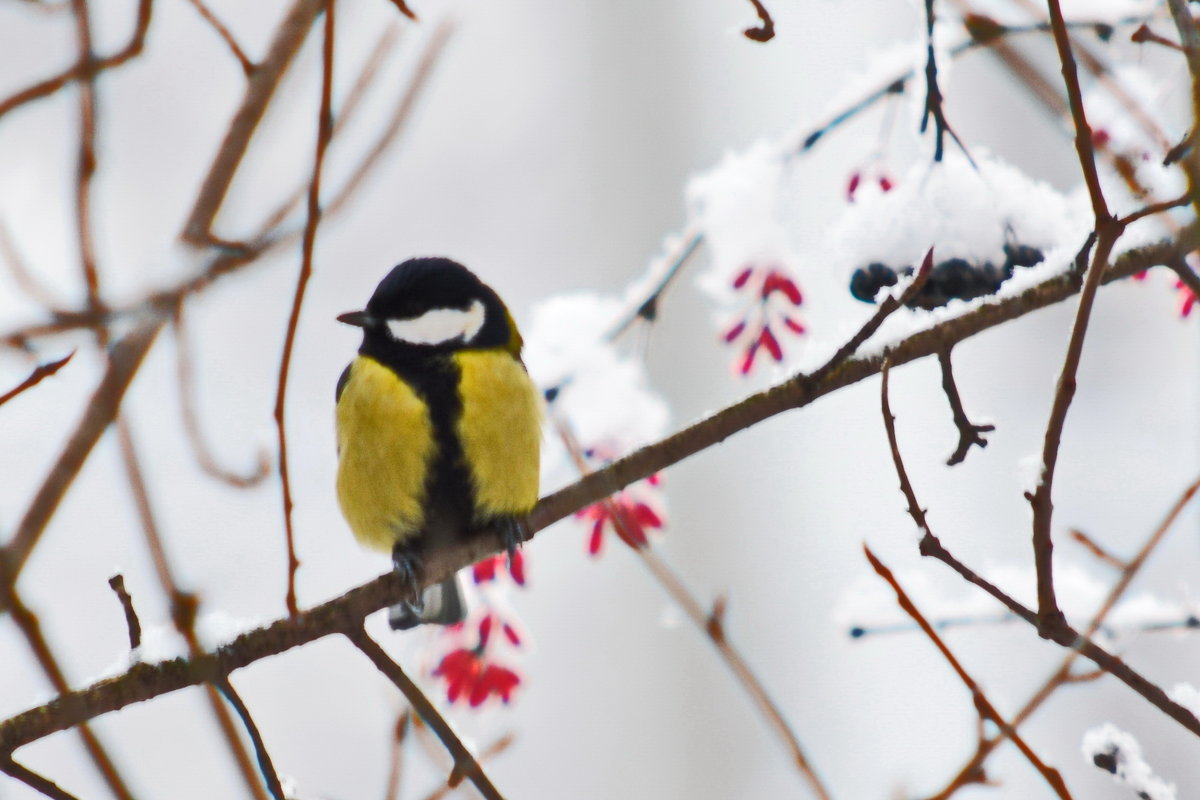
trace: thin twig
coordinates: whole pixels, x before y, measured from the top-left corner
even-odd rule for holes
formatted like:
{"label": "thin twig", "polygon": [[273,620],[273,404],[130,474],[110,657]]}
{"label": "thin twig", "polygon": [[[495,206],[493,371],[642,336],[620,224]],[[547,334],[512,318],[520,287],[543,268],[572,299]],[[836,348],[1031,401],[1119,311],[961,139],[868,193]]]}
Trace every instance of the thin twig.
{"label": "thin twig", "polygon": [[926,60],[924,73],[926,85],[926,95],[920,129],[921,134],[925,132],[930,118],[934,119],[935,131],[935,140],[934,161],[939,162],[943,160],[945,135],[949,134],[962,151],[967,160],[974,166],[974,162],[964,145],[946,119],[942,94],[938,82],[938,72],[934,42],[935,15],[934,10],[934,0],[924,0],[926,26]]}
{"label": "thin twig", "polygon": [[966,671],[945,643],[909,598],[890,570],[864,545],[863,550],[873,568],[891,587],[896,594],[898,604],[916,623],[944,657],[972,695],[973,703],[980,716],[993,722],[1014,744],[1050,786],[1058,797],[1068,800],[1072,797],[1059,772],[1042,761],[1017,732],[1000,714],[975,681]]}
{"label": "thin twig", "polygon": [[1068,532],[1072,539],[1089,551],[1095,558],[1119,570],[1125,570],[1128,564],[1110,553],[1080,529],[1070,529]]}
{"label": "thin twig", "polygon": [[[1106,264],[1121,228],[1114,220],[1097,217],[1097,225],[1103,234],[1090,236],[1077,258],[1077,263],[1084,261],[1093,242],[1095,246],[1080,295],[1076,313],[1044,436],[1040,475],[1035,491],[1026,495],[1033,512],[1032,537],[1037,583],[1039,620],[1047,628],[1065,624],[1065,618],[1058,604],[1054,587],[1052,551],[1053,484],[1066,416],[1076,390],[1076,377],[1095,296]],[[1101,194],[1097,202],[1097,213],[1108,213]]]}
{"label": "thin twig", "polygon": [[[1168,0],[1167,4],[1172,18],[1180,37],[1180,45],[1185,55],[1191,79],[1191,94],[1193,127],[1200,118],[1200,34],[1192,14],[1189,3],[1185,0]],[[1200,210],[1200,152],[1193,146],[1181,152],[1179,160],[1187,177],[1194,205]]]}
{"label": "thin twig", "polygon": [[139,55],[142,51],[151,19],[152,0],[139,0],[134,31],[127,45],[112,56],[101,58],[92,57],[88,60],[76,63],[62,73],[29,86],[0,102],[0,117],[28,103],[54,94],[69,83],[88,77],[93,77],[105,71],[122,65]]}
{"label": "thin twig", "polygon": [[277,29],[266,56],[251,74],[240,106],[230,123],[224,138],[204,179],[181,236],[185,242],[198,245],[208,245],[214,240],[213,223],[254,133],[266,110],[276,89],[316,18],[325,5],[325,0],[296,0]]}
{"label": "thin twig", "polygon": [[71,0],[71,8],[76,21],[78,64],[83,71],[79,80],[79,137],[75,196],[76,228],[81,265],[87,292],[87,310],[92,311],[104,308],[99,293],[99,282],[91,220],[91,186],[97,167],[96,146],[95,73],[86,67],[93,61],[91,25],[87,0]]}
{"label": "thin twig", "polygon": [[390,0],[395,7],[406,17],[413,21],[417,21],[418,19],[416,15],[404,0]]}
{"label": "thin twig", "polygon": [[116,574],[109,579],[108,584],[113,591],[122,607],[126,622],[131,650],[136,650],[141,646],[142,632],[141,624],[133,605],[132,597],[125,587],[124,576],[120,574]]}
{"label": "thin twig", "polygon": [[34,497],[3,552],[8,580],[15,581],[60,503],[100,437],[115,418],[126,390],[164,322],[163,317],[152,317],[117,342],[111,349],[105,374],[85,407],[83,415],[61,453]]}
{"label": "thin twig", "polygon": [[[337,111],[331,136],[336,139],[355,116],[368,90],[375,81],[384,62],[395,47],[400,35],[401,27],[398,23],[392,23],[383,32],[360,70],[354,83],[346,94]],[[309,182],[306,176],[286,199],[280,203],[258,228],[257,238],[265,237],[277,232],[278,228],[301,202],[307,198]],[[331,213],[327,208],[326,215]]]}
{"label": "thin twig", "polygon": [[[810,150],[827,134],[849,121],[887,97],[905,92],[907,86],[917,75],[916,70],[909,70],[900,74],[836,114],[827,121],[805,135],[796,149],[800,153]],[[1046,32],[1049,28],[1048,23],[1037,23],[1029,25],[989,26],[987,36],[978,36],[951,49],[948,55],[956,57],[978,49],[1012,49],[1003,39],[1011,36]],[[1067,24],[1073,29],[1098,29],[1107,23],[1078,21]],[[1047,84],[1042,85],[1052,95],[1054,90]],[[1050,98],[1042,95],[1041,100],[1045,101]]]}
{"label": "thin twig", "polygon": [[1146,42],[1157,44],[1182,53],[1183,49],[1181,45],[1156,33],[1144,22],[1130,37],[1130,41],[1141,44]]}
{"label": "thin twig", "polygon": [[343,632],[346,637],[375,664],[376,668],[399,688],[415,711],[434,731],[455,760],[449,781],[453,786],[464,777],[468,778],[487,800],[504,800],[472,753],[462,742],[449,724],[436,708],[394,660],[360,626]]}
{"label": "thin twig", "polygon": [[662,296],[704,241],[703,231],[689,228],[680,238],[680,243],[667,258],[668,264],[644,296],[637,299],[633,307],[619,318],[618,322],[605,334],[605,339],[610,342],[620,337],[632,326],[640,320],[652,320],[656,318],[658,305]]}
{"label": "thin twig", "polygon": [[436,27],[426,44],[408,82],[400,96],[391,115],[373,144],[366,152],[343,186],[335,193],[327,205],[325,212],[327,217],[340,211],[403,131],[418,100],[427,86],[436,65],[455,27],[449,20],[443,20]]}
{"label": "thin twig", "polygon": [[1174,199],[1150,204],[1123,217],[1117,221],[1120,226],[1125,227],[1134,222],[1146,217],[1161,213],[1179,207],[1187,205],[1192,201],[1192,196],[1190,191]]}
{"label": "thin twig", "polygon": [[923,534],[919,544],[919,552],[943,562],[967,581],[977,586],[1005,605],[1011,612],[1036,628],[1042,637],[1081,654],[1120,680],[1155,706],[1196,735],[1200,737],[1200,721],[1187,709],[1169,698],[1165,691],[1131,668],[1120,659],[1096,645],[1088,635],[1082,635],[1070,626],[1062,615],[1048,624],[1039,613],[1035,613],[977,574],[947,551],[930,528],[908,476],[900,453],[888,396],[889,357],[885,355],[882,370],[881,402],[884,425],[901,490],[907,500],[910,515]]}
{"label": "thin twig", "polygon": [[254,471],[244,474],[225,468],[218,462],[203,433],[196,404],[196,389],[194,383],[190,343],[186,333],[182,303],[176,309],[171,319],[171,327],[175,342],[176,378],[179,386],[180,412],[185,433],[197,463],[204,472],[215,479],[237,488],[248,488],[258,485],[270,474],[271,466],[269,454],[261,448]]}
{"label": "thin twig", "polygon": [[19,781],[52,800],[79,800],[76,796],[69,793],[50,780],[17,763],[9,756],[0,756],[0,771]]}
{"label": "thin twig", "polygon": [[403,770],[404,747],[413,717],[411,708],[405,708],[399,715],[394,726],[387,778],[385,783],[384,800],[399,800],[400,782]]}
{"label": "thin twig", "polygon": [[742,34],[751,40],[763,43],[769,41],[774,37],[775,33],[774,23],[769,12],[760,0],[750,0],[760,21],[759,25],[745,29]]}
{"label": "thin twig", "polygon": [[300,565],[296,553],[292,515],[293,510],[286,436],[286,395],[293,348],[307,285],[312,273],[316,235],[321,218],[320,189],[322,172],[327,148],[332,135],[332,90],[334,63],[335,23],[336,17],[334,0],[328,0],[325,16],[322,56],[322,77],[316,146],[309,187],[300,266],[288,321],[282,354],[273,416],[276,424],[287,555],[287,588],[285,602],[289,614],[297,615],[298,607],[295,586],[296,573]]}
{"label": "thin twig", "polygon": [[1196,297],[1200,298],[1200,278],[1188,265],[1185,258],[1181,257],[1170,262],[1166,265],[1174,271],[1182,283],[1190,289]]}
{"label": "thin twig", "polygon": [[954,466],[962,462],[973,445],[986,448],[988,441],[982,434],[996,430],[993,424],[978,425],[970,421],[966,414],[953,374],[950,348],[938,353],[938,359],[942,375],[942,387],[951,407],[953,420],[959,433],[959,442],[954,452],[946,462],[948,466]]}
{"label": "thin twig", "polygon": [[1093,144],[1093,132],[1088,122],[1083,102],[1076,62],[1073,54],[1068,30],[1064,20],[1059,0],[1048,0],[1048,5],[1051,28],[1059,56],[1070,110],[1075,130],[1074,142],[1093,209],[1093,213],[1098,226],[1111,217],[1099,179]]}
{"label": "thin twig", "polygon": [[[515,734],[507,733],[482,750],[478,756],[479,763],[485,763],[506,751],[516,740]],[[448,783],[446,783],[425,796],[424,800],[441,800],[456,789]]]}
{"label": "thin twig", "polygon": [[239,63],[245,75],[249,77],[256,67],[239,45],[229,29],[202,0],[187,0],[213,29],[229,49],[231,53]]}
{"label": "thin twig", "polygon": [[261,774],[273,800],[285,800],[284,792],[279,778],[259,730],[242,699],[227,678],[215,683],[215,687],[234,709],[241,721],[253,745]]}
{"label": "thin twig", "polygon": [[[18,594],[13,581],[3,579],[0,583],[0,594],[11,618],[23,635],[43,672],[55,690],[61,694],[69,692],[69,685],[61,666],[42,630],[38,616],[26,606]],[[117,769],[107,750],[87,722],[82,722],[76,726],[85,749],[100,775],[118,800],[132,800],[133,796]],[[0,750],[0,761],[11,759],[12,749]]]}
{"label": "thin twig", "polygon": [[[797,736],[766,689],[728,638],[723,623],[723,614],[716,609],[723,608],[723,602],[718,602],[711,613],[705,609],[680,576],[648,545],[632,548],[663,588],[699,629],[704,632],[788,751],[797,768],[819,799],[828,800],[829,794],[805,754]],[[554,423],[561,440],[580,474],[585,476],[592,473],[581,446],[567,422],[556,416]],[[636,541],[629,531],[629,520],[610,496],[602,500],[615,527],[621,529],[621,538],[627,542]]]}
{"label": "thin twig", "polygon": [[[1185,507],[1200,489],[1200,478],[1185,489],[1161,523],[1143,545],[1134,559],[1124,563],[1122,574],[1130,579],[1120,581],[1112,587],[1100,607],[1093,615],[1084,631],[1088,638],[1101,629],[1108,614],[1127,589],[1136,572],[1159,544]],[[1038,710],[1062,684],[1077,681],[1072,668],[1079,656],[1078,652],[1068,651],[1060,665],[1012,718],[1013,728],[1018,727]],[[1004,741],[1005,735],[1001,734],[985,740],[981,739],[974,754],[942,791],[929,800],[947,800],[957,789],[970,782],[972,777],[979,774],[984,761],[996,747]],[[1098,672],[1094,670],[1079,675],[1078,680],[1089,679]]]}
{"label": "thin twig", "polygon": [[[127,479],[148,548],[151,554],[164,594],[170,599],[173,623],[187,645],[189,653],[194,657],[204,652],[194,631],[200,600],[193,594],[182,591],[174,577],[151,502],[131,428],[125,417],[121,415],[116,422],[117,436]],[[268,800],[257,778],[253,765],[228,710],[221,700],[217,690],[224,675],[205,686],[205,693],[211,709],[241,776],[253,796],[259,800]]]}
{"label": "thin twig", "polygon": [[0,396],[0,405],[4,404],[15,397],[35,386],[46,378],[53,375],[69,362],[76,352],[73,350],[66,356],[58,360],[37,365],[28,377],[12,389]]}
{"label": "thin twig", "polygon": [[34,276],[34,271],[26,261],[13,239],[6,223],[0,217],[0,252],[17,286],[31,298],[46,308],[54,309],[62,305],[58,298]]}

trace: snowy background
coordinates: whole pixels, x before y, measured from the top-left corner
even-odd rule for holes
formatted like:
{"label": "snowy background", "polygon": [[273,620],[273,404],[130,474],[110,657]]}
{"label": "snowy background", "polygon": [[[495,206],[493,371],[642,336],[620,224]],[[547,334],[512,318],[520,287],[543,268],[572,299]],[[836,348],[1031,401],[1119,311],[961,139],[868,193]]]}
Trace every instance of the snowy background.
{"label": "snowy background", "polygon": [[[755,21],[751,5],[730,0],[647,3],[480,1],[415,4],[424,22],[406,26],[384,85],[400,87],[439,17],[453,17],[457,27],[408,131],[346,213],[322,228],[293,362],[288,411],[301,606],[326,600],[385,571],[387,560],[356,547],[333,501],[332,386],[358,341],[334,316],[362,305],[385,270],[412,254],[447,254],[469,265],[502,294],[531,339],[531,360],[581,335],[555,329],[549,299],[586,291],[580,315],[611,309],[697,211],[698,174],[804,133],[918,57],[923,21],[918,3],[772,3],[778,37],[760,46],[739,33]],[[851,639],[849,626],[904,621],[860,551],[867,541],[930,613],[997,611],[939,564],[921,562],[886,447],[876,378],[735,436],[664,474],[668,530],[657,546],[701,598],[729,595],[728,632],[778,703],[834,797],[879,798],[934,793],[975,749],[975,722],[969,695],[926,639],[910,632]],[[599,560],[587,557],[588,525],[566,520],[527,547],[529,586],[511,597],[533,642],[518,666],[524,681],[512,705],[448,712],[480,747],[513,730],[517,742],[486,768],[505,795],[519,798],[806,797],[807,787],[708,641],[679,615],[633,554],[610,537]],[[886,169],[902,190],[920,183],[928,161],[917,135],[912,95],[878,107],[787,164],[783,231],[765,232],[771,247],[794,254],[808,337],[788,340],[786,366],[735,376],[736,353],[719,341],[730,312],[711,291],[734,274],[739,240],[702,251],[659,306],[659,323],[640,345],[645,361],[642,441],[673,430],[827,355],[872,312],[846,291],[853,260],[883,242],[887,195],[866,195],[848,212],[845,187],[852,172]],[[1085,615],[1115,576],[1064,536],[1075,526],[1126,556],[1138,548],[1200,468],[1200,343],[1196,315],[1180,320],[1171,275],[1100,291],[1055,482],[1055,531],[1065,606]],[[158,2],[144,56],[101,80],[96,226],[102,289],[116,303],[174,283],[198,265],[174,240],[245,82],[239,68],[188,4]],[[956,372],[969,414],[997,425],[988,445],[955,469],[943,466],[957,439],[932,359],[896,370],[891,397],[909,473],[948,549],[1027,599],[1033,593],[1026,462],[1038,452],[1074,309],[1069,302],[982,334],[954,350]],[[206,478],[195,465],[179,422],[173,340],[164,333],[126,400],[173,565],[222,635],[283,614],[285,563],[278,482],[239,492]],[[125,624],[106,580],[121,571],[146,626],[170,625],[110,434],[94,452],[19,582],[76,687],[125,665]],[[398,693],[346,642],[328,639],[233,674],[279,768],[306,798],[382,797]],[[221,463],[248,471],[274,443],[271,419],[279,357],[299,256],[293,247],[189,301],[200,416]],[[82,301],[71,208],[77,106],[69,91],[0,119],[0,217],[42,282],[67,304]],[[1080,798],[1132,797],[1080,755],[1085,733],[1109,721],[1135,737],[1152,768],[1188,798],[1200,789],[1193,737],[1111,678],[1064,689],[1021,732]],[[199,690],[187,690],[101,718],[94,725],[140,797],[236,797],[244,792]],[[1077,203],[1078,167],[1069,138],[983,51],[945,67],[949,119],[967,144],[1043,181],[1064,204]],[[101,371],[90,353],[0,412],[0,530],[11,531],[69,433]],[[320,37],[311,35],[252,149],[216,230],[234,237],[309,175]],[[1024,624],[974,625],[947,634],[953,648],[1004,714],[1012,714],[1063,657]],[[0,3],[0,95],[69,65],[75,53],[69,16]],[[1128,595],[1148,594],[1143,615],[1194,613],[1200,520],[1192,506]],[[1150,632],[1117,642],[1130,664],[1164,687],[1200,681],[1200,639]],[[8,717],[53,695],[10,618],[0,616],[0,716]],[[17,758],[83,798],[107,793],[70,731],[22,749]],[[389,3],[339,3],[339,91],[396,14]],[[1147,102],[1165,115],[1172,143],[1186,131],[1187,80],[1181,66],[1151,53],[1131,59],[1160,77]],[[253,59],[261,53],[285,3],[212,2]],[[1001,788],[964,789],[961,797],[1046,797],[1049,789],[1009,744],[988,763]],[[126,41],[135,3],[109,0],[94,12],[99,53]],[[330,175],[342,175],[388,106],[383,100],[331,151]],[[5,272],[0,274],[0,318],[6,331],[42,317]],[[392,636],[375,617],[369,627],[414,672],[430,659],[428,635]],[[424,797],[445,774],[420,755],[408,758],[403,797]],[[17,351],[0,352],[0,388],[20,382],[31,362]],[[37,342],[41,361],[91,344],[82,334]],[[572,480],[565,464],[549,464],[543,492]],[[1055,53],[1043,38],[1029,52],[1053,74]],[[17,782],[0,777],[3,800],[35,796]],[[915,324],[901,312],[893,335]]]}

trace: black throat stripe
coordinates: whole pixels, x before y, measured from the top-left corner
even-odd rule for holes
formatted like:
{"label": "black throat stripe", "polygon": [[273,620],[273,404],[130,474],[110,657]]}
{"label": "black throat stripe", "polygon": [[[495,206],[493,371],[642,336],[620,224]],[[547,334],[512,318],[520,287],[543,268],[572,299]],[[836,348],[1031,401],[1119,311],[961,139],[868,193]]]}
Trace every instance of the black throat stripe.
{"label": "black throat stripe", "polygon": [[450,352],[399,353],[392,347],[385,353],[364,345],[360,353],[376,360],[393,371],[421,397],[428,407],[436,450],[432,468],[426,479],[425,523],[421,535],[413,543],[416,548],[435,547],[440,543],[458,540],[469,534],[474,514],[474,500],[471,479],[457,430],[462,411],[462,405],[458,390],[461,371]]}

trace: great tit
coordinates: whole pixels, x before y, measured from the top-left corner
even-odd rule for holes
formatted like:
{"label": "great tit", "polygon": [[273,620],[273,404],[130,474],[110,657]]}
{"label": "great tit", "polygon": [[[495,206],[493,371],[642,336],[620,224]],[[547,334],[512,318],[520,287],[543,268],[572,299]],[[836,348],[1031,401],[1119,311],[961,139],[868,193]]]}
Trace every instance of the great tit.
{"label": "great tit", "polygon": [[391,550],[396,569],[411,588],[415,600],[392,607],[388,618],[393,629],[407,629],[423,623],[453,624],[467,614],[456,578],[428,587],[420,598],[416,598],[422,555],[486,529],[499,529],[510,552],[527,537],[524,519],[537,503],[539,483],[540,397],[521,360],[522,339],[511,315],[497,294],[467,268],[445,257],[412,258],[393,268],[379,284],[364,310],[342,314],[337,320],[363,329],[363,339],[357,356],[343,372],[336,388],[337,494],[341,510],[359,542],[372,549]]}

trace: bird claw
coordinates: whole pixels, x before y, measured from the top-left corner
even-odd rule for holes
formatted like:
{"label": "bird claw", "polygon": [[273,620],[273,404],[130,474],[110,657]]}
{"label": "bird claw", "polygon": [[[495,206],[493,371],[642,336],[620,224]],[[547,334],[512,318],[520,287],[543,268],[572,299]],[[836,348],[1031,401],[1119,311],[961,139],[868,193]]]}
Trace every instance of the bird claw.
{"label": "bird claw", "polygon": [[419,561],[412,553],[403,551],[398,546],[393,552],[393,559],[394,569],[406,591],[409,598],[401,602],[415,615],[419,616],[424,608],[424,601],[420,586],[419,576],[421,571]]}
{"label": "bird claw", "polygon": [[525,520],[514,517],[502,519],[498,526],[504,548],[508,555],[509,565],[511,569],[519,546],[531,537]]}

